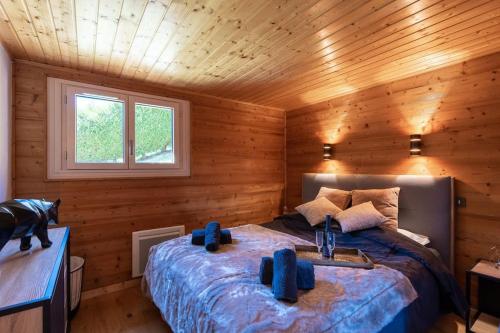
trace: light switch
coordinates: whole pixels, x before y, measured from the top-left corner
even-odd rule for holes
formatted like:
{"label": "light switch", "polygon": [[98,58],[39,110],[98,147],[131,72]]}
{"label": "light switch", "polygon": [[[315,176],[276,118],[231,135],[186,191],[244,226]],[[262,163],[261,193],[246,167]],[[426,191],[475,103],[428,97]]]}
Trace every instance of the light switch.
{"label": "light switch", "polygon": [[466,207],[466,199],[463,197],[456,197],[456,206],[459,207],[463,208]]}

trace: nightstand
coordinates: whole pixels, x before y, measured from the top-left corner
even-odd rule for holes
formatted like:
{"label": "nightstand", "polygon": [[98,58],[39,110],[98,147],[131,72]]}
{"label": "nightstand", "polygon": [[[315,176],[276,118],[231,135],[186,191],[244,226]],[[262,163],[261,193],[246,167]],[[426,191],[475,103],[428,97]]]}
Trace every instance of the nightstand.
{"label": "nightstand", "polygon": [[496,268],[493,262],[484,260],[480,260],[472,269],[466,272],[466,295],[468,303],[471,304],[471,299],[470,295],[471,291],[471,278],[473,275],[477,276],[478,282],[478,291],[477,296],[478,302],[477,311],[471,320],[470,310],[467,315],[466,322],[466,332],[472,332],[471,329],[475,322],[482,313],[485,313],[496,317],[500,317],[500,307],[499,303],[500,297],[500,268]]}

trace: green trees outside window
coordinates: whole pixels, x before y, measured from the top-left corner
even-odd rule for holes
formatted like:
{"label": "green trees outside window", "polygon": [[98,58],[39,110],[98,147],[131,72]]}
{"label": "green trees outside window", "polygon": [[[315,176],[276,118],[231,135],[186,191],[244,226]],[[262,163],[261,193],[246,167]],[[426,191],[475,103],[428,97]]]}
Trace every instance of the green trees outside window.
{"label": "green trees outside window", "polygon": [[102,99],[86,96],[76,95],[76,163],[123,163],[124,157],[125,107],[123,102],[119,101]]}
{"label": "green trees outside window", "polygon": [[[76,163],[123,163],[125,151],[125,119],[126,115],[124,101],[106,99],[90,96],[76,95]],[[172,108],[143,104],[135,104],[135,163],[174,163],[173,150],[173,112]]]}

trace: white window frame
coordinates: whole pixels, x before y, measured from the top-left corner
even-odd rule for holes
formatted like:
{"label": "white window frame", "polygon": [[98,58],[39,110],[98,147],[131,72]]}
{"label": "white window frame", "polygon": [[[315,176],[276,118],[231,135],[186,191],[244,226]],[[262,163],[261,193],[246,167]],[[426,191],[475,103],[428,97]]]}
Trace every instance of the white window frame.
{"label": "white window frame", "polygon": [[[118,178],[180,177],[190,176],[190,102],[183,100],[145,94],[48,77],[47,86],[47,180]],[[124,155],[124,163],[74,163],[75,148],[68,150],[68,145],[74,145],[75,136],[72,132],[72,125],[74,130],[74,93],[88,93],[113,97],[123,101],[125,106]],[[174,110],[174,142],[173,146],[174,154],[174,163],[135,163],[135,140],[134,133],[135,107],[136,103],[148,104],[169,107]]]}

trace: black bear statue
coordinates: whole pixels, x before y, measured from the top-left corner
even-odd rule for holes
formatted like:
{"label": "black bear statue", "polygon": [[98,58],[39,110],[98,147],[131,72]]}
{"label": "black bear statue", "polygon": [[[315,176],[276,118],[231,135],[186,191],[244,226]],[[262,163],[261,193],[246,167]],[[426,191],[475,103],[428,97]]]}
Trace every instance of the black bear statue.
{"label": "black bear statue", "polygon": [[58,208],[61,202],[60,199],[54,202],[32,199],[15,199],[0,203],[0,252],[10,239],[21,238],[20,250],[25,251],[31,249],[31,238],[33,234],[39,239],[43,248],[49,248],[52,244],[48,237],[47,226],[50,224],[58,224]]}

